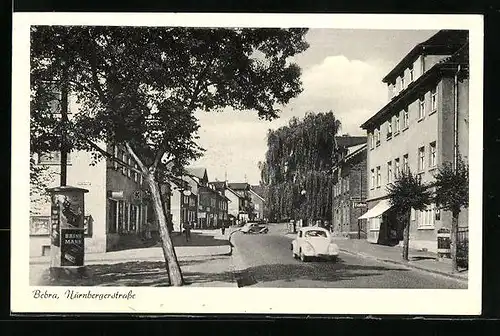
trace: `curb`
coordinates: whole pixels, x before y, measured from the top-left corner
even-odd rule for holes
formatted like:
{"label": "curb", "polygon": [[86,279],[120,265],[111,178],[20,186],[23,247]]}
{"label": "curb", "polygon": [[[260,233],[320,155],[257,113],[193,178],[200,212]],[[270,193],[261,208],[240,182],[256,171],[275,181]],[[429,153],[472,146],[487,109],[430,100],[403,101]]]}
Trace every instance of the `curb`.
{"label": "curb", "polygon": [[345,253],[352,255],[374,260],[381,262],[399,265],[404,266],[409,268],[427,272],[427,273],[436,274],[464,282],[468,282],[468,277],[463,276],[461,275],[453,274],[437,270],[433,270],[406,262],[402,261],[397,261],[388,259],[380,258],[370,255],[364,253],[354,252],[344,249],[340,248],[339,250]]}
{"label": "curb", "polygon": [[[233,248],[231,244],[225,245],[229,247],[229,252],[221,252],[204,254],[188,255],[183,255],[177,257],[181,260],[184,258],[208,257],[213,256],[231,256]],[[104,263],[111,263],[115,262],[117,263],[127,261],[131,261],[131,258],[126,258],[108,259],[102,258],[104,259],[95,259],[85,260],[85,264],[93,264],[101,262]],[[133,261],[164,261],[163,256],[152,256],[146,257],[133,258]],[[45,265],[50,263],[50,260],[30,260],[29,265]]]}

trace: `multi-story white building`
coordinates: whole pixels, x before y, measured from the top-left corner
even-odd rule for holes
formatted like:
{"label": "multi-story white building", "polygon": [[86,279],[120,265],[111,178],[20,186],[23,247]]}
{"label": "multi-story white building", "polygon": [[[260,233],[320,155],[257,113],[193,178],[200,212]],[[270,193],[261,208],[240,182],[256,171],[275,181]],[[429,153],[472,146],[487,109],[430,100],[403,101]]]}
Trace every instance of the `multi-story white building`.
{"label": "multi-story white building", "polygon": [[[388,184],[394,181],[401,170],[408,170],[419,175],[423,182],[433,182],[437,168],[446,162],[454,162],[454,134],[458,134],[458,152],[467,162],[469,148],[468,117],[468,32],[442,30],[410,51],[382,81],[387,84],[389,95],[389,102],[361,126],[368,134],[367,166],[368,196],[367,200],[368,212],[361,217],[368,220],[367,240],[377,243],[397,244],[402,238],[402,224],[397,221],[388,201],[386,188]],[[430,205],[426,211],[411,211],[410,242],[414,247],[427,249],[433,251],[437,249],[437,229],[451,226],[451,214],[437,209],[435,205]],[[468,211],[462,211],[459,221],[461,226],[468,226]]]}
{"label": "multi-story white building", "polygon": [[[103,159],[91,166],[92,158],[90,153],[83,151],[75,151],[70,153],[67,167],[67,185],[87,189],[85,196],[85,252],[104,252],[116,249],[123,243],[131,238],[140,238],[145,228],[155,227],[156,220],[150,202],[147,197],[147,187],[139,174],[108,159]],[[30,256],[49,255],[50,245],[50,198],[42,198],[32,203],[30,226]],[[51,176],[48,183],[51,188],[59,185],[60,167],[60,156],[57,151],[49,154],[37,156],[37,164],[47,166]],[[101,148],[116,155],[129,164],[133,161],[121,146],[107,146],[101,143]],[[145,223],[151,223],[149,227]],[[166,192],[165,188],[161,189]]]}

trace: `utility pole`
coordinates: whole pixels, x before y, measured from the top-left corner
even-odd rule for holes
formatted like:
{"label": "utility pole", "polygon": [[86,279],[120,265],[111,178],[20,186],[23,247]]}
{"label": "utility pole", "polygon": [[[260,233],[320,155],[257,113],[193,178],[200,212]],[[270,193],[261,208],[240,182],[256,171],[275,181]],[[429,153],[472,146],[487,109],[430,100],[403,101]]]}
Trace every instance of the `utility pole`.
{"label": "utility pole", "polygon": [[60,156],[60,164],[61,168],[60,175],[60,186],[67,186],[67,157],[68,153],[67,138],[67,133],[66,129],[68,121],[68,86],[67,69],[67,65],[64,61],[62,70],[61,93],[61,133]]}

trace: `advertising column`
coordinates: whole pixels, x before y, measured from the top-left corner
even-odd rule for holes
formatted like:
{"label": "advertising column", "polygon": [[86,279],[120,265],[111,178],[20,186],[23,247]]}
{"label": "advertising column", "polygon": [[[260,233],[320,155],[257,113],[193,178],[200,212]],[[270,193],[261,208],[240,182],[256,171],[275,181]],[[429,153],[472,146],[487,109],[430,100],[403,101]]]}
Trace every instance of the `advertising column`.
{"label": "advertising column", "polygon": [[84,194],[89,190],[68,186],[59,187],[48,189],[51,196],[51,262],[50,266],[51,274],[57,275],[61,274],[61,270],[67,273],[74,270],[79,271],[84,268],[84,218],[85,214],[84,201]]}

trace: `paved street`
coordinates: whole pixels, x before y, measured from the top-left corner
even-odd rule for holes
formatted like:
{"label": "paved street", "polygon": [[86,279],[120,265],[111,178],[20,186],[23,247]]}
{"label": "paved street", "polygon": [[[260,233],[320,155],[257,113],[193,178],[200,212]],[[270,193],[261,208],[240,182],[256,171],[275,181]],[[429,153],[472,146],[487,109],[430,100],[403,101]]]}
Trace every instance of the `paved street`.
{"label": "paved street", "polygon": [[237,270],[236,279],[239,287],[251,286],[258,287],[329,287],[352,288],[467,288],[466,283],[445,277],[407,268],[403,266],[388,264],[341,252],[340,258],[337,262],[321,261],[311,261],[306,263],[293,259],[290,247],[292,238],[284,235],[283,226],[277,225],[270,225],[270,234],[254,235],[246,235],[238,232],[232,233],[231,241],[233,245],[233,261]]}

